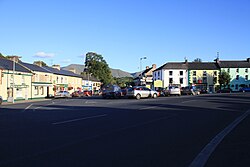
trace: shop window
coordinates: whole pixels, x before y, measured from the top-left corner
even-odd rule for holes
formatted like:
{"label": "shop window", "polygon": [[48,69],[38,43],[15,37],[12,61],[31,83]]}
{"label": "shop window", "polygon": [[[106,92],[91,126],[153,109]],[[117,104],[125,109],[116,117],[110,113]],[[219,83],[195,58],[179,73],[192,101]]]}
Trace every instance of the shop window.
{"label": "shop window", "polygon": [[197,83],[197,81],[196,77],[193,77],[193,83]]}
{"label": "shop window", "polygon": [[180,78],[180,84],[183,84],[183,78]]}
{"label": "shop window", "polygon": [[245,80],[248,80],[248,75],[245,75]]}
{"label": "shop window", "polygon": [[235,86],[236,91],[237,89],[238,91],[238,87],[239,87],[237,83]]}
{"label": "shop window", "polygon": [[203,83],[207,83],[207,77],[203,77]]}

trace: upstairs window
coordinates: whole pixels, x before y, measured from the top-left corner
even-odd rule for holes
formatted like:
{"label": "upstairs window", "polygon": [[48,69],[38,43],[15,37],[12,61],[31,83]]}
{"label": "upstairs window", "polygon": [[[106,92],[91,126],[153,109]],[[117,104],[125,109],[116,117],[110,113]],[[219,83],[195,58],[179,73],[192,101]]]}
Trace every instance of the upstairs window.
{"label": "upstairs window", "polygon": [[183,76],[183,71],[180,71],[180,76]]}
{"label": "upstairs window", "polygon": [[239,75],[236,75],[236,80],[239,80]]}
{"label": "upstairs window", "polygon": [[227,72],[230,73],[230,68],[229,69],[228,67]]}
{"label": "upstairs window", "polygon": [[217,71],[215,71],[213,72],[214,76],[217,76]]}
{"label": "upstairs window", "polygon": [[196,71],[193,71],[193,76],[196,76]]}
{"label": "upstairs window", "polygon": [[169,71],[169,76],[172,76],[173,75],[173,71]]}
{"label": "upstairs window", "polygon": [[206,77],[207,75],[207,71],[203,71],[203,76]]}
{"label": "upstairs window", "polygon": [[248,80],[248,75],[245,75],[245,80]]}
{"label": "upstairs window", "polygon": [[239,73],[239,68],[238,69],[237,67],[236,72]]}
{"label": "upstairs window", "polygon": [[246,67],[245,72],[248,73],[248,68],[247,69]]}

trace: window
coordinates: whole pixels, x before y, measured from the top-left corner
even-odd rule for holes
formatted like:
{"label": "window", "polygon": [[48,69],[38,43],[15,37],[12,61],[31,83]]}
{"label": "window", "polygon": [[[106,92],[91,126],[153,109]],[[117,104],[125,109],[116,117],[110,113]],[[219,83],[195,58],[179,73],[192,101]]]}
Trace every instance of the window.
{"label": "window", "polygon": [[158,71],[158,76],[160,76],[160,71]]}
{"label": "window", "polygon": [[172,76],[173,75],[173,71],[169,71],[169,76]]}
{"label": "window", "polygon": [[207,71],[203,71],[203,76],[207,76]]}
{"label": "window", "polygon": [[237,67],[236,72],[239,73],[239,68],[238,69]]}
{"label": "window", "polygon": [[193,76],[196,76],[196,71],[193,71]]}
{"label": "window", "polygon": [[38,95],[39,93],[39,91],[38,86],[35,86],[35,95]]}
{"label": "window", "polygon": [[22,84],[25,84],[25,76],[22,76]]}
{"label": "window", "polygon": [[245,71],[245,73],[248,73],[248,68],[246,68]]}
{"label": "window", "polygon": [[217,71],[212,72],[214,73],[214,76],[217,76]]}
{"label": "window", "polygon": [[169,83],[172,84],[173,82],[173,78],[169,78]]}
{"label": "window", "polygon": [[193,83],[197,83],[197,81],[196,77],[193,77]]}
{"label": "window", "polygon": [[61,83],[63,83],[63,77],[61,77]]}
{"label": "window", "polygon": [[236,75],[236,80],[239,80],[239,75]]}
{"label": "window", "polygon": [[203,77],[203,83],[207,83],[207,77]]}
{"label": "window", "polygon": [[230,73],[230,68],[229,69],[228,67],[227,72]]}
{"label": "window", "polygon": [[245,75],[245,80],[248,80],[248,75]]}
{"label": "window", "polygon": [[41,95],[44,95],[44,87],[42,86],[40,87],[41,93]]}
{"label": "window", "polygon": [[236,90],[238,90],[238,84],[236,84],[235,87]]}
{"label": "window", "polygon": [[183,78],[180,78],[180,84],[183,84]]}
{"label": "window", "polygon": [[183,71],[180,71],[180,76],[183,76]]}

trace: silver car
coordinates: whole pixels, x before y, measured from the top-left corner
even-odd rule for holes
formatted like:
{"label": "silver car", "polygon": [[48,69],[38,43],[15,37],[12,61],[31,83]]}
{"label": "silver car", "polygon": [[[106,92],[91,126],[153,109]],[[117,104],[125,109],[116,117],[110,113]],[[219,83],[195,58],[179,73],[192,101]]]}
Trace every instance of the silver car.
{"label": "silver car", "polygon": [[135,86],[133,87],[128,89],[127,94],[128,97],[132,97],[138,99],[142,98],[146,98],[150,97],[155,98],[158,96],[158,92],[155,91],[143,86]]}
{"label": "silver car", "polygon": [[171,95],[176,95],[180,96],[181,95],[181,91],[180,87],[176,86],[169,86],[167,89],[165,94],[168,96]]}
{"label": "silver car", "polygon": [[60,92],[56,92],[55,97],[56,98],[67,98],[71,97],[70,93],[67,91],[58,91]]}

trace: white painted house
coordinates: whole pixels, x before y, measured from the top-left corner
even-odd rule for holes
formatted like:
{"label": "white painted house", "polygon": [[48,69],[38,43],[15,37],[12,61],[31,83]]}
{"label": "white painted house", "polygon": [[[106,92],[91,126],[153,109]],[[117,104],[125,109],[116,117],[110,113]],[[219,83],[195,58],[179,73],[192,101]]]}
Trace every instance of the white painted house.
{"label": "white painted house", "polygon": [[165,88],[171,85],[175,85],[177,84],[181,86],[182,87],[188,86],[188,66],[187,62],[169,62],[171,63],[167,63],[156,69],[153,73],[153,77],[155,85],[155,87],[160,87]]}

